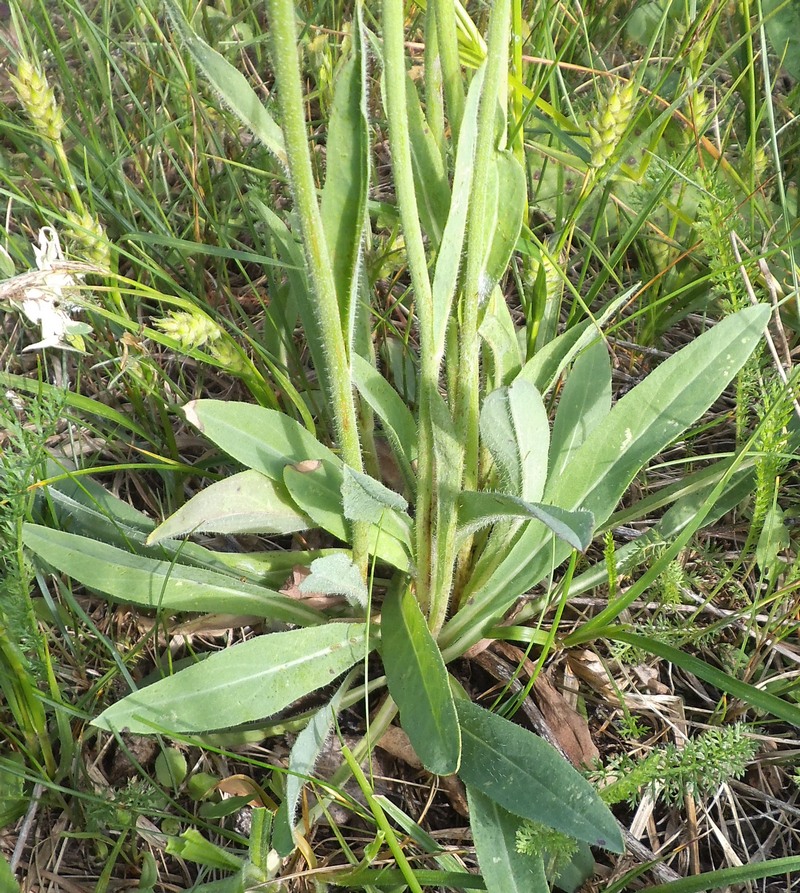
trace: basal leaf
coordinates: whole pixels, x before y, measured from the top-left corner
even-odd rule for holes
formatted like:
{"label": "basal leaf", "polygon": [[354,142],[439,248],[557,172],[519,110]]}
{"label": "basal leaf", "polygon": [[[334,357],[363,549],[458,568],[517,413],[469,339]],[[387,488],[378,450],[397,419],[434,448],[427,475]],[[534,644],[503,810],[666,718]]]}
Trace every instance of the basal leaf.
{"label": "basal leaf", "polygon": [[331,699],[316,711],[306,726],[298,735],[290,751],[285,795],[276,816],[273,845],[281,855],[288,856],[294,849],[293,831],[296,822],[300,796],[304,785],[313,772],[333,727],[336,717],[341,709],[344,696],[348,691],[357,670],[353,670],[345,679]]}
{"label": "basal leaf", "polygon": [[486,373],[488,379],[497,388],[509,385],[520,372],[523,359],[517,332],[507,304],[500,288],[495,286],[479,328],[479,334],[491,352],[491,371]]}
{"label": "basal leaf", "polygon": [[479,865],[488,893],[546,893],[549,889],[541,857],[533,857],[516,851],[516,833],[520,825],[520,817],[511,814],[479,790],[468,785],[467,790],[471,827]]}
{"label": "basal leaf", "polygon": [[505,274],[521,230],[527,196],[527,184],[524,170],[519,162],[510,151],[495,151],[493,161],[495,172],[493,179],[496,183],[495,206],[493,210],[494,224],[482,273],[481,294],[488,297],[494,287]]}
{"label": "basal leaf", "polygon": [[766,28],[769,39],[777,56],[781,59],[783,65],[794,79],[800,78],[800,4],[795,0],[763,0],[762,10],[766,24]]}
{"label": "basal leaf", "polygon": [[417,602],[408,586],[393,587],[384,601],[381,626],[381,650],[391,695],[399,707],[402,725],[420,759],[427,770],[437,775],[448,775],[458,771],[461,742],[458,721],[444,661]]}
{"label": "basal leaf", "polygon": [[284,468],[289,464],[312,459],[324,459],[339,467],[341,462],[335,454],[317,440],[300,424],[283,413],[251,404],[206,399],[191,401],[184,409],[187,420],[225,452],[236,460],[276,481],[282,481]]}
{"label": "basal leaf", "polygon": [[413,175],[421,226],[434,246],[438,247],[441,241],[450,203],[450,191],[443,159],[429,128],[422,110],[416,85],[409,75],[406,80],[406,103]]}
{"label": "basal leaf", "polygon": [[23,540],[26,546],[49,565],[67,574],[90,589],[104,593],[118,600],[146,608],[174,612],[228,613],[238,615],[251,615],[304,625],[320,623],[324,615],[272,590],[244,582],[235,577],[212,571],[144,557],[88,538],[27,523],[23,531]]}
{"label": "basal leaf", "polygon": [[407,503],[402,496],[368,475],[346,466],[343,469],[342,492],[342,503],[345,517],[349,520],[376,523],[386,509],[403,512],[408,508]]}
{"label": "basal leaf", "polygon": [[538,501],[543,494],[547,473],[547,457],[550,433],[546,411],[540,395],[534,386],[520,378],[509,387],[500,388],[488,395],[481,410],[480,429],[484,445],[488,448],[496,465],[501,490],[529,501]]}
{"label": "basal leaf", "polygon": [[357,354],[351,356],[353,381],[361,396],[380,419],[384,433],[388,439],[399,462],[406,482],[413,491],[416,484],[412,466],[417,457],[418,443],[416,422],[407,404],[394,388],[375,368],[372,364]]}
{"label": "basal leaf", "polygon": [[309,518],[299,511],[291,501],[283,486],[256,471],[249,470],[231,476],[210,485],[200,492],[154,530],[147,538],[148,544],[196,532],[210,532],[222,534],[285,534],[307,529],[313,525]]}
{"label": "basal leaf", "polygon": [[215,653],[206,659],[127,696],[106,709],[92,724],[112,732],[127,729],[135,734],[149,734],[160,730],[178,733],[208,731],[256,721],[272,715],[306,694],[326,685],[362,658],[368,647],[365,627],[361,624],[330,623],[325,625],[260,636]]}
{"label": "basal leaf", "polygon": [[638,284],[610,302],[599,317],[578,323],[542,346],[520,371],[520,377],[530,382],[543,394],[548,393],[569,363],[583,350],[600,336],[602,327],[619,309],[627,303],[638,288]]}
{"label": "basal leaf", "polygon": [[444,352],[446,330],[461,265],[472,179],[477,129],[477,117],[484,70],[483,66],[474,76],[470,85],[458,142],[449,212],[436,262],[432,286],[433,308],[433,341],[436,358],[440,361]]}
{"label": "basal leaf", "polygon": [[480,793],[515,815],[534,820],[574,838],[616,852],[624,852],[623,840],[616,821],[591,784],[585,779],[553,748],[542,739],[525,729],[465,700],[456,700],[456,706],[462,730],[462,761],[459,774],[469,789]]}
{"label": "basal leaf", "polygon": [[549,471],[550,476],[557,477],[564,473],[571,457],[597,425],[611,410],[611,366],[608,352],[604,340],[597,340],[577,358],[562,390],[551,436]]}

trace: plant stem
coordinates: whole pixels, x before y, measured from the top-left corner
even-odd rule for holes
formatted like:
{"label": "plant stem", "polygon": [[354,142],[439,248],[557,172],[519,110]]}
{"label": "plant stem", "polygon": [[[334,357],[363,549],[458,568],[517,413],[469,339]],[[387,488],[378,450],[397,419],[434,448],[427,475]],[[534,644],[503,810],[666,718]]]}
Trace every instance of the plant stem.
{"label": "plant stem", "polygon": [[438,387],[438,369],[433,352],[433,312],[431,287],[417,206],[413,177],[405,92],[408,88],[404,49],[404,24],[402,0],[383,0],[383,29],[386,100],[393,172],[405,243],[409,269],[414,289],[420,334],[419,441],[416,524],[415,524],[417,560],[416,596],[423,610],[430,613],[431,581],[433,574],[433,516],[435,495],[431,401],[433,391]]}
{"label": "plant stem", "polygon": [[[317,320],[322,339],[322,351],[326,369],[318,370],[329,391],[330,406],[343,461],[357,471],[363,470],[348,353],[342,329],[334,277],[317,198],[308,143],[293,0],[269,0],[270,31],[273,47],[273,63],[282,125],[288,161],[289,175],[305,251],[309,280],[316,302]],[[367,525],[363,522],[353,522],[353,553],[356,564],[365,572],[367,555]]]}
{"label": "plant stem", "polygon": [[453,145],[457,145],[459,133],[464,111],[465,99],[458,48],[454,0],[429,0],[430,5],[434,6],[438,37],[438,41],[448,115],[451,128]]}
{"label": "plant stem", "polygon": [[480,305],[489,297],[481,291],[486,256],[493,233],[487,231],[486,220],[488,216],[487,200],[494,153],[496,149],[496,115],[501,85],[507,74],[507,47],[510,22],[510,0],[497,0],[492,11],[489,29],[485,78],[478,114],[478,122],[471,202],[467,226],[467,250],[462,298],[459,362],[459,384],[454,415],[460,440],[465,446],[463,490],[476,489],[478,473],[478,426],[480,383],[478,322]]}
{"label": "plant stem", "polygon": [[432,2],[427,5],[425,24],[425,51],[424,64],[426,116],[431,132],[444,161],[446,162],[446,154],[443,94],[442,66],[437,29],[436,14],[436,3]]}

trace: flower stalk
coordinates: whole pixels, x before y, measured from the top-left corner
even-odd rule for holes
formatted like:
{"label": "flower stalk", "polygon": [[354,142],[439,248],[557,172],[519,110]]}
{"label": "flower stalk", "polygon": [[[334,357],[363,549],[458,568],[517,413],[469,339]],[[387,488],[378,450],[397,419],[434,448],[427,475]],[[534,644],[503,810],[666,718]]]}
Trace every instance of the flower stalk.
{"label": "flower stalk", "polygon": [[[325,368],[318,370],[328,393],[335,431],[343,461],[357,471],[363,470],[348,351],[342,328],[333,272],[317,198],[309,148],[303,98],[294,3],[290,0],[269,0],[270,28],[273,50],[273,66],[277,88],[277,95],[288,162],[288,172],[305,251],[309,283],[316,302],[317,323],[320,331]],[[367,528],[364,522],[353,522],[353,545],[354,561],[365,573],[367,556]]]}

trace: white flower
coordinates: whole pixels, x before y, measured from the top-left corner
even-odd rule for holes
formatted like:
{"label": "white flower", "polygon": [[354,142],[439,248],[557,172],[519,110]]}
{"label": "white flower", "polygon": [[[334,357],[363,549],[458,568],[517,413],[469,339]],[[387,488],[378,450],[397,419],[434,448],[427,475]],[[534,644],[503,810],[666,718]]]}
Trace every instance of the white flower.
{"label": "white flower", "polygon": [[80,308],[70,298],[70,293],[79,283],[81,276],[72,271],[77,265],[65,262],[57,231],[52,227],[46,226],[39,230],[38,245],[33,246],[38,271],[13,277],[0,284],[0,298],[8,295],[13,306],[17,308],[34,324],[41,327],[42,340],[25,348],[24,352],[51,347],[68,350],[79,350],[82,343],[80,336],[92,331],[88,325],[76,321],[70,316]]}

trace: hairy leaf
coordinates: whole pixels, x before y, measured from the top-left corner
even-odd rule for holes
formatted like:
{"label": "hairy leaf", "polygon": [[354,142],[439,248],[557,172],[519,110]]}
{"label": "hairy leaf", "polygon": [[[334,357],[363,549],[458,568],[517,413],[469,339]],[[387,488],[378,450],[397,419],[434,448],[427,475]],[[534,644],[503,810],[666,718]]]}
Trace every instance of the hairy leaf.
{"label": "hairy leaf", "polygon": [[158,731],[198,732],[229,727],[269,717],[301,697],[327,684],[362,658],[368,647],[365,627],[361,624],[332,623],[325,625],[260,636],[215,653],[206,659],[127,696],[106,709],[92,724],[112,732],[127,729],[134,734],[146,734]]}

